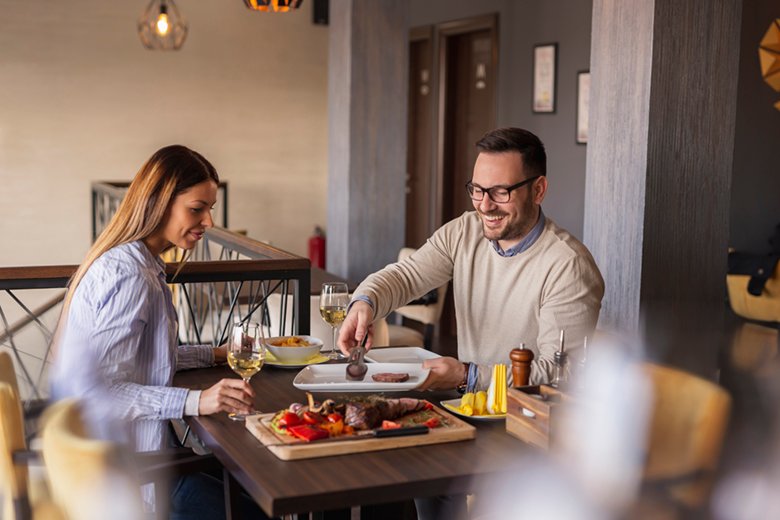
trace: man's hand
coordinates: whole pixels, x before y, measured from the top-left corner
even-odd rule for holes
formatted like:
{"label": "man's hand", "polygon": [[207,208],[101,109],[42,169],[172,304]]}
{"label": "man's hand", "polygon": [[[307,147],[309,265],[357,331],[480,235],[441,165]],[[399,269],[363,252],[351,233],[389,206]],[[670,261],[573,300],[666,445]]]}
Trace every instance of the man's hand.
{"label": "man's hand", "polygon": [[214,385],[201,393],[198,409],[199,415],[208,415],[223,411],[233,413],[245,414],[251,413],[254,408],[254,401],[255,393],[251,386],[242,380],[236,379],[223,379]]}
{"label": "man's hand", "polygon": [[366,334],[369,336],[366,343],[366,348],[369,349],[372,345],[373,327],[371,323],[373,316],[373,311],[368,303],[361,301],[356,301],[351,307],[349,312],[341,327],[338,340],[338,346],[344,355],[349,356],[350,351],[357,346]]}
{"label": "man's hand", "polygon": [[451,357],[441,357],[423,361],[423,368],[429,368],[430,372],[426,380],[418,389],[421,390],[428,390],[451,389],[455,388],[463,382],[466,376],[465,367],[461,361]]}

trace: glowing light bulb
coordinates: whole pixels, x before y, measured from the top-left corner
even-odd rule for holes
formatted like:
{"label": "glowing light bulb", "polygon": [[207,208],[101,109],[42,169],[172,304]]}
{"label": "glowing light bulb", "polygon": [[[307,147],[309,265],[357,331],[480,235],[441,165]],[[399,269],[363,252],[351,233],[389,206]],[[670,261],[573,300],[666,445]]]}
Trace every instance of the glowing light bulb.
{"label": "glowing light bulb", "polygon": [[170,27],[169,25],[167,13],[161,12],[157,19],[156,24],[156,30],[159,35],[164,36],[168,33]]}

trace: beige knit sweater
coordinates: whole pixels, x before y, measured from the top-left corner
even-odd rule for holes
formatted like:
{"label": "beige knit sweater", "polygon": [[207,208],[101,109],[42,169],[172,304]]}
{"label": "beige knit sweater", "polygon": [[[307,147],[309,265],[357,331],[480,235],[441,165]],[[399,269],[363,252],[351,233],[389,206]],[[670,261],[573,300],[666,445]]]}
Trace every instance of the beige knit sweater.
{"label": "beige knit sweater", "polygon": [[604,292],[604,283],[598,268],[586,247],[547,217],[543,233],[530,248],[512,257],[501,257],[483,236],[481,222],[476,212],[467,212],[437,230],[427,243],[405,261],[389,265],[366,279],[353,294],[368,296],[375,305],[375,316],[380,317],[452,279],[457,323],[458,356],[461,361],[477,363],[480,369],[478,386],[484,389],[489,383],[493,363],[510,363],[509,352],[523,343],[534,352],[530,384],[549,382],[553,375],[553,355],[558,347],[559,331],[564,330],[570,362],[575,364],[579,359],[583,338],[595,329]]}

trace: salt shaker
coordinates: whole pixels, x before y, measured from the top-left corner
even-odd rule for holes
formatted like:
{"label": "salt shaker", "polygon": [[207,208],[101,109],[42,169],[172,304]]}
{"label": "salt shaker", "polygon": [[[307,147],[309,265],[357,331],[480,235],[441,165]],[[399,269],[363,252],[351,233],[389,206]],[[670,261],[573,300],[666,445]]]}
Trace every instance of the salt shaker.
{"label": "salt shaker", "polygon": [[554,364],[555,362],[554,374],[551,386],[560,389],[568,384],[570,377],[570,371],[568,361],[568,355],[564,349],[564,331],[560,330],[559,350],[554,353]]}

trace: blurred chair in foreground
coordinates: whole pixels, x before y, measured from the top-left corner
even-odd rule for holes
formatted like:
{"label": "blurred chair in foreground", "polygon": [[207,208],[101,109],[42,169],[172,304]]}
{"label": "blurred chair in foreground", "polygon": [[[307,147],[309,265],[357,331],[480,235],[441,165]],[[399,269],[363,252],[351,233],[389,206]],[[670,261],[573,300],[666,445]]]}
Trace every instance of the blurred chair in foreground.
{"label": "blurred chair in foreground", "polygon": [[54,404],[45,414],[43,432],[43,457],[47,468],[53,501],[69,519],[87,520],[108,518],[121,519],[136,519],[144,517],[139,481],[135,477],[134,472],[127,468],[134,468],[127,456],[114,442],[92,439],[86,434],[78,403],[74,400],[64,400]]}
{"label": "blurred chair in foreground", "polygon": [[705,504],[711,490],[729,419],[731,398],[725,390],[716,384],[697,376],[677,369],[646,363],[642,368],[652,382],[653,392],[653,407],[644,477],[645,482],[655,490],[663,490],[671,501],[684,509],[696,509]]}
{"label": "blurred chair in foreground", "polygon": [[24,418],[13,363],[7,352],[0,352],[0,416],[2,423],[0,430],[0,481],[4,502],[2,518],[30,518],[35,510],[35,518],[46,517],[42,512],[48,496],[43,469],[35,466],[41,464],[36,454],[28,450],[24,427]]}
{"label": "blurred chair in foreground", "polygon": [[[397,324],[388,324],[389,340],[388,344],[392,346],[419,346],[431,350],[436,327],[439,322],[444,305],[448,285],[446,284],[430,292],[432,301],[428,304],[424,300],[417,303],[411,303],[399,308],[394,311],[396,315],[400,316],[404,319],[412,320],[423,324],[425,333],[421,333],[413,328]],[[415,248],[401,248],[398,257],[399,262],[405,259],[415,252]]]}
{"label": "blurred chair in foreground", "polygon": [[149,514],[145,513],[140,490],[140,484],[153,483],[156,491],[155,512],[157,518],[168,518],[168,484],[178,476],[201,471],[221,471],[221,466],[213,455],[198,456],[188,449],[172,449],[155,452],[132,453],[114,442],[95,439],[88,434],[79,401],[68,399],[53,404],[45,413],[43,431],[43,458],[46,465],[53,503],[70,519],[87,520],[108,518],[121,519],[149,518]]}

